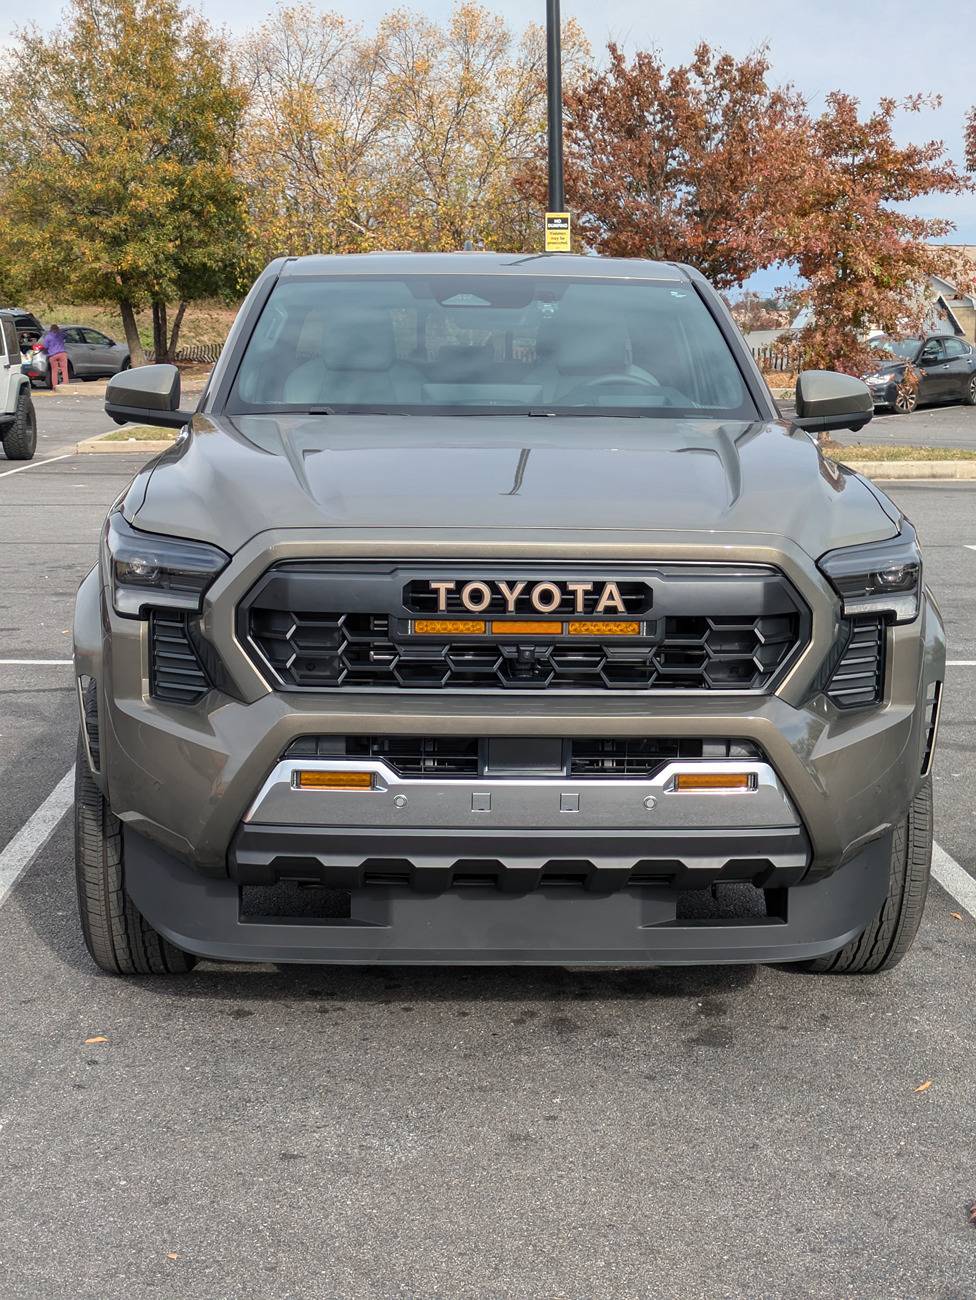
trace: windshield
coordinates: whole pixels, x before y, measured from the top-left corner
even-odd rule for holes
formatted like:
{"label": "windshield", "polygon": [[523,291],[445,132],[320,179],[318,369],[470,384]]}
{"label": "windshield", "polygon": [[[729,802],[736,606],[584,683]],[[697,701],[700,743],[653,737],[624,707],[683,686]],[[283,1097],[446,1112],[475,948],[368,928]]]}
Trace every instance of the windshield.
{"label": "windshield", "polygon": [[910,361],[914,360],[918,352],[920,345],[920,339],[883,339],[879,338],[871,341],[870,347],[890,357]]}
{"label": "windshield", "polygon": [[486,276],[444,274],[284,279],[273,289],[243,356],[228,407],[233,412],[312,411],[447,414],[562,413],[756,419],[757,413],[729,346],[694,287],[686,282],[581,280],[521,274]]}

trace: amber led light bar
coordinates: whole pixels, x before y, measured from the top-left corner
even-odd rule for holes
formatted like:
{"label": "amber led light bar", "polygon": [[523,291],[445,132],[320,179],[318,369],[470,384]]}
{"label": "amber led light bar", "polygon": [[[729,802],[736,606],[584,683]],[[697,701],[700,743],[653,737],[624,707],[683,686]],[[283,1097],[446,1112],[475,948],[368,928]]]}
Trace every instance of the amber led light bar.
{"label": "amber led light bar", "polygon": [[300,769],[295,774],[295,787],[304,790],[326,790],[359,791],[373,789],[374,773],[367,771],[327,771],[311,769]]}
{"label": "amber led light bar", "polygon": [[532,635],[537,636],[587,636],[612,637],[616,636],[635,637],[641,635],[641,624],[636,621],[598,621],[594,622],[574,621],[567,624],[549,620],[476,620],[416,619],[411,626],[415,635],[446,636],[477,636],[489,634],[500,637]]}
{"label": "amber led light bar", "polygon": [[673,789],[678,792],[745,791],[755,788],[752,774],[731,772],[726,773],[710,772],[694,773],[687,772],[677,774],[674,779]]}

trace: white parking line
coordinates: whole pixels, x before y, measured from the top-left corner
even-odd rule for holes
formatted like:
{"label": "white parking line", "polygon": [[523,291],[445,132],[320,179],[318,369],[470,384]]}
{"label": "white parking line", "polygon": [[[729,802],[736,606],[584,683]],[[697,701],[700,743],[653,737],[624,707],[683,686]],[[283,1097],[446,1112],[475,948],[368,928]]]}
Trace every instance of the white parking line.
{"label": "white parking line", "polygon": [[976,660],[946,660],[946,666],[961,666],[972,667],[976,666]]}
{"label": "white parking line", "polygon": [[28,659],[0,658],[0,666],[24,666],[47,665],[71,665],[74,661],[70,659]]}
{"label": "white parking line", "polygon": [[968,912],[970,916],[976,919],[976,879],[971,875],[937,844],[933,845],[932,874],[945,891]]}
{"label": "white parking line", "polygon": [[28,820],[14,836],[0,853],[0,906],[2,906],[14,885],[31,864],[37,854],[44,846],[73,801],[74,768],[72,767]]}
{"label": "white parking line", "polygon": [[13,469],[4,471],[0,474],[0,478],[32,469],[57,461],[65,459],[77,453],[71,452],[65,454],[31,462]]}

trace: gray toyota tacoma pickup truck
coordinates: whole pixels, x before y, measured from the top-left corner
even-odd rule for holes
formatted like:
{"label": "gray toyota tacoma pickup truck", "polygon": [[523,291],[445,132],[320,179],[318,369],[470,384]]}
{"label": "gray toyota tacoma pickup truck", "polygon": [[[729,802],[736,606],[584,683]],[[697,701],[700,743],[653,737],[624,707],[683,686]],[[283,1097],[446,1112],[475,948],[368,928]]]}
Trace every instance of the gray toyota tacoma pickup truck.
{"label": "gray toyota tacoma pickup truck", "polygon": [[80,586],[74,633],[81,729],[77,776],[77,872],[83,931],[95,962],[117,974],[184,972],[199,958],[280,962],[634,964],[792,961],[819,972],[886,970],[908,951],[924,906],[932,843],[930,779],[945,662],[944,636],[911,524],[877,487],[819,453],[814,433],[866,424],[873,402],[861,381],[831,372],[799,376],[795,419],[782,418],[723,302],[697,272],[679,265],[591,257],[473,254],[312,257],[273,262],[250,291],[195,411],[180,410],[179,372],[158,364],[120,374],[108,386],[108,414],[181,429],[174,446],[145,467],[107,516],[98,563]]}

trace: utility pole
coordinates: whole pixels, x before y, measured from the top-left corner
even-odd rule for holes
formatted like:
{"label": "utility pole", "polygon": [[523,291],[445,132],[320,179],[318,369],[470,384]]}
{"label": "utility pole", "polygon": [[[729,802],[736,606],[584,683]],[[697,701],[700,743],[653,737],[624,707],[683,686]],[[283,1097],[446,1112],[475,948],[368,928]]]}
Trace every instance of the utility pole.
{"label": "utility pole", "polygon": [[553,213],[563,213],[565,205],[563,163],[560,0],[547,0],[547,127],[548,149],[548,212]]}

